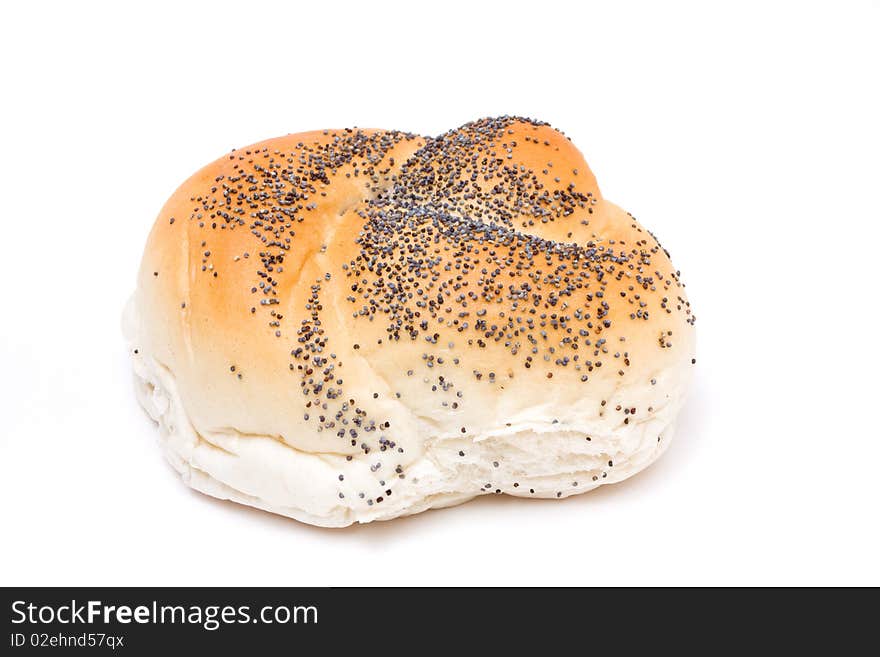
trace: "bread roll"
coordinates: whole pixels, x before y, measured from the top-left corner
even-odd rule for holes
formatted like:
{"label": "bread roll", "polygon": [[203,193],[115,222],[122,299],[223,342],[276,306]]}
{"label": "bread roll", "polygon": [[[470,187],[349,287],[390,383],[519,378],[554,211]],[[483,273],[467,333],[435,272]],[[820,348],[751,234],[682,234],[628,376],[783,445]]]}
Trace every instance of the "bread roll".
{"label": "bread roll", "polygon": [[205,493],[329,528],[380,520],[460,503],[486,493],[534,498],[563,498],[625,479],[653,462],[669,443],[694,364],[694,316],[666,251],[631,215],[604,199],[582,155],[563,134],[538,121],[504,117],[478,120],[435,138],[384,130],[326,130],[278,137],[228,154],[189,177],[162,208],[146,245],[137,285],[124,317],[141,404],[159,424],[164,453],[188,485]]}

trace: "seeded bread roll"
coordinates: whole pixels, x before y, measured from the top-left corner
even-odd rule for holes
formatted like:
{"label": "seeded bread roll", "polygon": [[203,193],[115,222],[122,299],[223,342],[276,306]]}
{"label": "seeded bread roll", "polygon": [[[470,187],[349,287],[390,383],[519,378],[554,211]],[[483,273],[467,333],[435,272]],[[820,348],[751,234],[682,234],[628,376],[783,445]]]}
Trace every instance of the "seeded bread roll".
{"label": "seeded bread roll", "polygon": [[164,453],[188,484],[204,493],[331,528],[385,519],[459,503],[485,493],[559,499],[624,479],[652,463],[669,443],[694,363],[694,319],[681,282],[664,249],[632,216],[604,199],[581,153],[560,132],[533,120],[504,117],[475,121],[435,138],[384,130],[324,130],[271,139],[231,153],[198,171],[175,192],[160,213],[147,242],[137,286],[124,318],[142,405],[160,425]]}

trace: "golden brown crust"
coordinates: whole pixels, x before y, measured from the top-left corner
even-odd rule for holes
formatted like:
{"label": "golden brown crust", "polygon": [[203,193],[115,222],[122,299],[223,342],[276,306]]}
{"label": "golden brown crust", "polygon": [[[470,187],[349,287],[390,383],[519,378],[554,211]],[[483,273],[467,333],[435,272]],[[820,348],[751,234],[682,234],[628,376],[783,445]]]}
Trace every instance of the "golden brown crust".
{"label": "golden brown crust", "polygon": [[217,427],[218,419],[240,431],[273,435],[298,449],[338,454],[395,453],[393,467],[403,469],[421,450],[410,426],[386,426],[404,404],[415,419],[437,423],[439,431],[481,432],[526,405],[575,409],[578,413],[617,414],[622,422],[649,409],[604,406],[621,386],[646,386],[693,357],[693,318],[681,283],[664,249],[629,215],[602,198],[592,172],[570,140],[548,126],[521,119],[482,119],[434,139],[378,130],[318,131],[271,139],[231,153],[200,170],[179,188],[161,211],[149,239],[140,274],[138,300],[150,353],[174,371],[193,423]]}

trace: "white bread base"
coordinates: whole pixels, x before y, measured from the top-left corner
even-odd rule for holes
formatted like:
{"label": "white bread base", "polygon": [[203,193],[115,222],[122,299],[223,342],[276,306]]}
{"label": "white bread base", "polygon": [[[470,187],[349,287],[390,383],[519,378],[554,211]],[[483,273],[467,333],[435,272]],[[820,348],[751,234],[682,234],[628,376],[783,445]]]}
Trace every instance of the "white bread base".
{"label": "white bread base", "polygon": [[[395,482],[395,494],[370,507],[352,494],[341,499],[322,482],[333,481],[339,471],[354,478],[365,465],[358,459],[350,461],[335,453],[313,453],[297,449],[272,436],[241,432],[232,428],[194,428],[179,394],[174,373],[140,347],[135,354],[136,309],[131,301],[126,308],[123,327],[130,344],[138,401],[160,428],[160,440],[165,456],[187,485],[205,494],[283,515],[313,525],[332,527],[383,520],[463,503],[481,494],[503,493],[522,497],[563,498],[626,479],[653,463],[669,445],[674,431],[674,420],[684,400],[683,389],[648,417],[607,434],[607,425],[567,426],[562,432],[551,423],[505,426],[478,436],[433,436],[429,425],[423,426],[423,457],[407,468],[407,482]],[[326,499],[338,499],[329,507]]]}

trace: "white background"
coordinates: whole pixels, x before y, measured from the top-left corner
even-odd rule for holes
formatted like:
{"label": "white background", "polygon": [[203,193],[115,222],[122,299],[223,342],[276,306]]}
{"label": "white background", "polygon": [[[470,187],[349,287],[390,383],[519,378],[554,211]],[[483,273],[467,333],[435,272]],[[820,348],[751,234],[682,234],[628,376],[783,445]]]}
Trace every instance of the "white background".
{"label": "white background", "polygon": [[[878,362],[880,139],[880,8],[870,2],[648,3],[438,2],[386,5],[373,1],[345,7],[328,2],[161,4],[5,3],[0,11],[2,150],[0,157],[0,332],[0,527],[0,583],[124,585],[595,584],[880,584]],[[583,151],[607,197],[626,208],[656,233],[682,272],[698,319],[698,373],[674,443],[658,464],[627,482],[560,502],[489,498],[399,521],[325,531],[206,497],[188,490],[160,457],[156,429],[136,404],[118,317],[133,284],[144,240],[163,201],[192,171],[229,150],[270,136],[324,127],[390,127],[434,135],[474,118],[500,113],[538,117],[565,131]]]}

